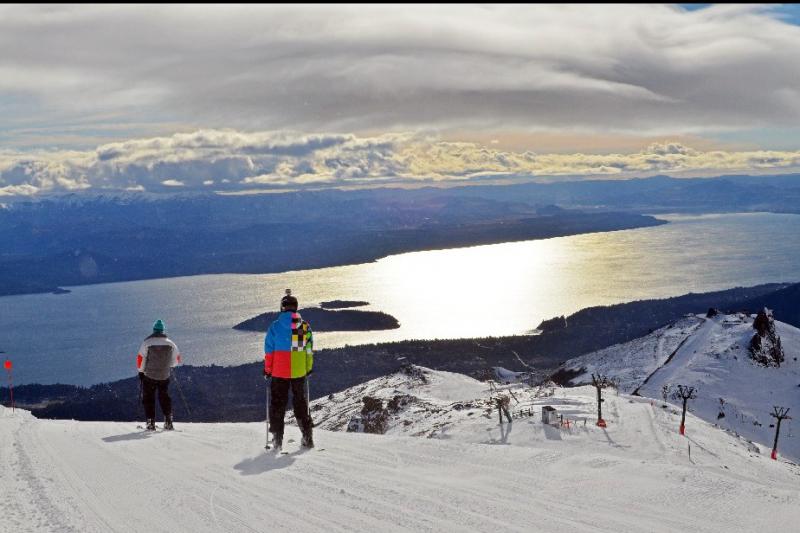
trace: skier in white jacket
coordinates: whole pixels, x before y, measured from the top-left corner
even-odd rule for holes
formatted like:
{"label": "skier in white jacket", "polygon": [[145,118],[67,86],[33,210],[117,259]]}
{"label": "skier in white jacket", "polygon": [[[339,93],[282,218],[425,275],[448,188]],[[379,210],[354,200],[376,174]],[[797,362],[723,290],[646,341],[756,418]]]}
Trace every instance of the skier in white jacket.
{"label": "skier in white jacket", "polygon": [[147,421],[146,430],[155,430],[155,402],[156,390],[158,393],[158,400],[165,418],[164,430],[173,430],[172,409],[172,404],[168,389],[172,368],[181,362],[181,356],[176,344],[167,337],[163,321],[159,319],[153,324],[153,333],[144,340],[139,349],[137,357],[137,368],[142,385],[142,400]]}

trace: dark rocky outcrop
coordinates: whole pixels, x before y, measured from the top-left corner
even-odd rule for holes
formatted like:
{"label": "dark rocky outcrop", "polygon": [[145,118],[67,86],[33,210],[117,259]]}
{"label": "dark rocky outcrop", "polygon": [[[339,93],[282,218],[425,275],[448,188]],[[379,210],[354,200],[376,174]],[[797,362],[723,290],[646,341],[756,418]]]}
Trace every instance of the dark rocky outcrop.
{"label": "dark rocky outcrop", "polygon": [[362,430],[365,433],[384,434],[388,426],[388,421],[389,415],[388,410],[384,407],[381,399],[364,396],[363,401],[364,405],[360,413],[361,421],[363,425]]}
{"label": "dark rocky outcrop", "polygon": [[418,381],[421,383],[426,384],[429,382],[425,373],[419,366],[406,362],[401,365],[400,372],[401,372]]}
{"label": "dark rocky outcrop", "polygon": [[389,413],[395,414],[401,411],[418,400],[415,397],[407,394],[400,394],[394,396],[387,404],[387,409]]}
{"label": "dark rocky outcrop", "polygon": [[750,342],[749,349],[750,357],[756,362],[761,365],[779,367],[785,358],[780,338],[776,330],[773,316],[771,311],[765,307],[758,314],[753,323],[753,327],[756,331]]}

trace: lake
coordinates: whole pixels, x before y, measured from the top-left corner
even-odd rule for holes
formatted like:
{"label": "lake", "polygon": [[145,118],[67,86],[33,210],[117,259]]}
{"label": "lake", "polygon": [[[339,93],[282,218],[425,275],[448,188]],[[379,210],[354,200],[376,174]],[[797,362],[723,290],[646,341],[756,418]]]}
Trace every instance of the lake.
{"label": "lake", "polygon": [[800,280],[800,216],[760,213],[687,216],[658,215],[671,223],[656,227],[502,244],[394,255],[368,264],[261,275],[211,275],[72,287],[69,295],[46,294],[0,297],[0,349],[12,355],[16,384],[29,382],[89,384],[135,376],[135,352],[156,318],[162,318],[189,365],[232,365],[262,360],[263,334],[231,330],[232,325],[268,310],[276,310],[285,288],[291,287],[303,307],[334,299],[367,300],[370,308],[395,315],[402,328],[383,332],[320,333],[315,336],[316,348],[399,340],[495,336],[532,332],[542,320],[592,306],[759,284]]}

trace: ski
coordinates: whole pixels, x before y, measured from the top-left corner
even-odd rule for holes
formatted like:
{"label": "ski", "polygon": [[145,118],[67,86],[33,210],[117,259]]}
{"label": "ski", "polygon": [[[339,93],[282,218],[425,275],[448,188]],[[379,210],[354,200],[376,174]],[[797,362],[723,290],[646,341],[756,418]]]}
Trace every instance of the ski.
{"label": "ski", "polygon": [[280,454],[285,455],[289,453],[289,452],[284,450],[281,448],[277,448],[273,446],[267,445],[266,444],[265,449],[266,450],[275,454]]}
{"label": "ski", "polygon": [[167,430],[162,427],[158,426],[157,425],[155,430],[150,430],[146,428],[147,427],[141,425],[137,425],[136,429],[140,430],[143,432],[156,433],[160,433],[164,432],[165,433],[174,432],[179,433],[183,431],[178,429]]}
{"label": "ski", "polygon": [[327,450],[324,448],[299,448],[294,450],[283,450],[285,449],[276,450],[276,455],[293,455],[301,453],[318,452],[323,452]]}

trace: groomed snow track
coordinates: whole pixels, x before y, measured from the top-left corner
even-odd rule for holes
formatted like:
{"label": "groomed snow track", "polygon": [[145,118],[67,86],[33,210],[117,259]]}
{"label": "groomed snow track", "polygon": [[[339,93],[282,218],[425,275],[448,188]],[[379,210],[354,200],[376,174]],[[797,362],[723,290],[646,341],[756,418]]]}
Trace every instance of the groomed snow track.
{"label": "groomed snow track", "polygon": [[[180,432],[149,434],[136,430],[136,424],[38,420],[23,411],[0,410],[0,530],[4,532],[45,531],[113,532],[204,531],[627,531],[792,531],[800,521],[800,467],[749,451],[747,444],[691,416],[686,439],[677,435],[677,414],[649,400],[609,394],[605,411],[610,427],[604,431],[590,424],[567,430],[542,426],[537,418],[515,420],[511,428],[498,426],[495,417],[468,417],[438,439],[317,431],[316,441],[325,451],[299,451],[297,428],[287,428],[288,455],[276,455],[263,451],[263,424],[178,424]],[[593,388],[561,390],[547,401],[573,416],[592,416]]]}

